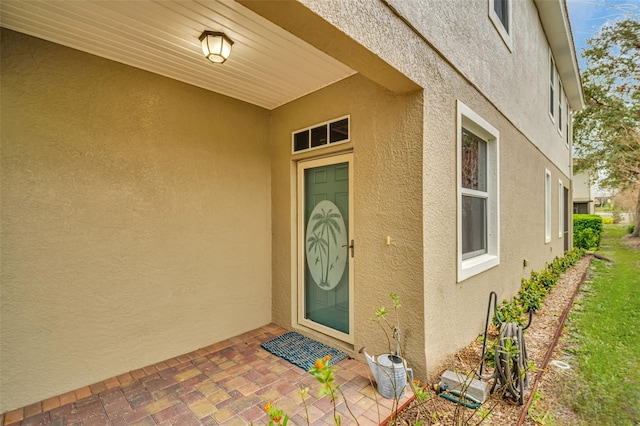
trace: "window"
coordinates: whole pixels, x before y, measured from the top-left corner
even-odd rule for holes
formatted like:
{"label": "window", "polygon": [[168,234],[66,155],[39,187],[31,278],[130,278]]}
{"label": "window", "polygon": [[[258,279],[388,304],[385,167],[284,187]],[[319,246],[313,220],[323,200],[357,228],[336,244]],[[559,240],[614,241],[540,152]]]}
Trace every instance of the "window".
{"label": "window", "polygon": [[545,242],[548,243],[551,241],[551,174],[549,170],[545,169]]}
{"label": "window", "polygon": [[509,24],[509,0],[494,0],[493,3],[494,3],[493,8],[494,11],[507,33],[510,31]]}
{"label": "window", "polygon": [[496,29],[511,52],[512,46],[512,21],[511,17],[512,13],[512,0],[489,0],[489,16]]}
{"label": "window", "polygon": [[549,70],[549,114],[553,121],[555,116],[555,109],[555,79],[556,75],[555,64],[554,59],[549,52],[549,65],[550,63]]}
{"label": "window", "polygon": [[458,282],[462,281],[499,264],[499,197],[498,184],[499,178],[498,147],[499,133],[496,129],[461,102],[458,100],[457,109],[458,131],[457,143],[458,153]]}
{"label": "window", "polygon": [[350,117],[346,116],[341,118],[296,131],[292,133],[292,152],[295,153],[322,147],[331,144],[345,143],[350,141]]}
{"label": "window", "polygon": [[571,131],[570,124],[570,115],[569,111],[568,102],[565,97],[565,105],[567,105],[566,111],[565,130],[565,145],[567,149],[569,148],[570,144]]}
{"label": "window", "polygon": [[558,180],[558,222],[559,226],[558,235],[559,238],[563,238],[564,228],[564,205],[563,194],[564,196],[563,188],[563,184],[562,180]]}
{"label": "window", "polygon": [[462,150],[461,155],[462,163],[461,167],[462,179],[462,260],[487,253],[487,238],[486,215],[488,194],[487,189],[487,142],[463,127],[462,132]]}
{"label": "window", "polygon": [[558,130],[562,135],[563,125],[562,127],[563,121],[563,87],[558,77],[558,97],[557,95],[558,101]]}
{"label": "window", "polygon": [[587,202],[574,202],[573,205],[573,213],[576,214],[589,214],[589,203]]}

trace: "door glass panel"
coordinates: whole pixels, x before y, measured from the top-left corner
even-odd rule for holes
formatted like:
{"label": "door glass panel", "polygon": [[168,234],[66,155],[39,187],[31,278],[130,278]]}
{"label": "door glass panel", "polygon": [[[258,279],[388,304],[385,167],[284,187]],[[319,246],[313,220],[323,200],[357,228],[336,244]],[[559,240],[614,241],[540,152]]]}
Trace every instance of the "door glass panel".
{"label": "door glass panel", "polygon": [[349,183],[348,162],[305,169],[304,174],[304,278],[304,315],[306,319],[344,333],[349,333],[349,251],[348,247],[349,235],[348,225],[349,221]]}

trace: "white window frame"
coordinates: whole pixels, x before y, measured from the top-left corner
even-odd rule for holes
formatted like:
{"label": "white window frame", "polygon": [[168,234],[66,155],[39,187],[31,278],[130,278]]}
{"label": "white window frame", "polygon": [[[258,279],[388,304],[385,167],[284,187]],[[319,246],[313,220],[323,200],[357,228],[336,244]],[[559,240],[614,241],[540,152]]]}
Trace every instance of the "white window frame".
{"label": "white window frame", "polygon": [[568,100],[565,96],[566,121],[565,122],[565,131],[566,133],[564,138],[565,142],[565,146],[568,150],[570,146],[570,139],[572,135],[571,114],[569,110],[568,104]]}
{"label": "white window frame", "polygon": [[549,58],[548,77],[549,81],[548,90],[548,98],[547,107],[549,116],[555,124],[555,119],[556,89],[556,85],[557,73],[554,59],[550,49],[549,50]]}
{"label": "white window frame", "polygon": [[557,129],[560,135],[563,136],[563,123],[564,125],[563,119],[564,107],[563,109],[564,101],[563,86],[558,74],[556,72],[556,77],[558,84],[558,122]]}
{"label": "white window frame", "polygon": [[564,209],[563,188],[564,190],[563,182],[560,178],[558,181],[558,238],[563,238],[564,230]]}
{"label": "white window frame", "polygon": [[[500,264],[500,229],[499,178],[499,131],[462,102],[457,100],[457,228],[457,283],[465,280]],[[467,259],[463,259],[462,248],[462,196],[468,192],[478,192],[462,188],[462,131],[463,127],[487,142],[487,212],[486,216],[487,252]]]}
{"label": "white window frame", "polygon": [[551,172],[547,169],[545,169],[545,243],[549,243],[551,240],[551,185]]}
{"label": "white window frame", "polygon": [[511,53],[513,46],[513,38],[512,40],[513,26],[512,14],[513,8],[513,0],[506,0],[508,5],[507,20],[508,31],[504,25],[495,11],[495,0],[489,0],[489,17],[505,44]]}
{"label": "white window frame", "polygon": [[[341,117],[296,130],[291,133],[291,154],[294,155],[320,149],[323,149],[332,146],[348,143],[350,142],[351,128],[351,123],[350,114]],[[328,139],[326,143],[313,147],[310,146],[307,148],[295,151],[295,135],[302,132],[310,132],[314,129],[320,127],[327,127],[327,137],[329,140],[330,130],[330,125],[336,122],[338,122],[345,119],[347,120],[347,138],[336,142],[330,142]],[[309,133],[309,144],[311,144],[311,136]]]}

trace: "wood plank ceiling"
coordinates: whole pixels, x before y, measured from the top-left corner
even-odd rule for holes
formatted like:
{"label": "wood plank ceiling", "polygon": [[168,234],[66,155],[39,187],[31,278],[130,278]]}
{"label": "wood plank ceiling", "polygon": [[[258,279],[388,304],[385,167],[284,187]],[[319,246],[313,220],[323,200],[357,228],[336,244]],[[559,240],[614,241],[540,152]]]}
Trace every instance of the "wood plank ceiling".
{"label": "wood plank ceiling", "polygon": [[[93,0],[76,1],[64,0],[1,0],[0,5],[0,26],[126,64],[266,108],[272,109],[354,74],[353,70],[232,0],[99,1]],[[234,42],[231,58],[222,65],[215,65],[206,60],[202,54],[198,38],[204,30],[224,31]]]}

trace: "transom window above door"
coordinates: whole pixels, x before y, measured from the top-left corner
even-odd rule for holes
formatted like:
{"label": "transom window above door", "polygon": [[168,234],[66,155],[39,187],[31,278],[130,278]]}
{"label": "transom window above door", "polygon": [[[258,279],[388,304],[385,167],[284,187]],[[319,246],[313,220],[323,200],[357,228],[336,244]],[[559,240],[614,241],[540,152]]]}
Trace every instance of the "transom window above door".
{"label": "transom window above door", "polygon": [[333,120],[318,124],[292,132],[292,152],[297,153],[320,148],[330,145],[345,143],[350,141],[350,116],[345,116]]}

